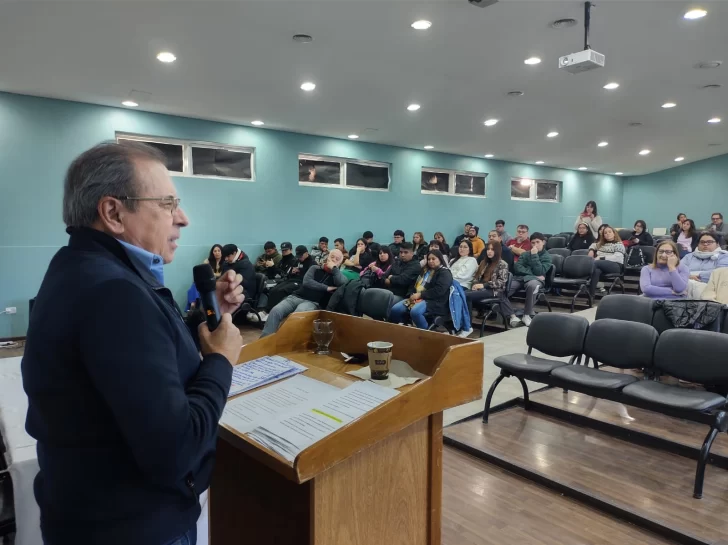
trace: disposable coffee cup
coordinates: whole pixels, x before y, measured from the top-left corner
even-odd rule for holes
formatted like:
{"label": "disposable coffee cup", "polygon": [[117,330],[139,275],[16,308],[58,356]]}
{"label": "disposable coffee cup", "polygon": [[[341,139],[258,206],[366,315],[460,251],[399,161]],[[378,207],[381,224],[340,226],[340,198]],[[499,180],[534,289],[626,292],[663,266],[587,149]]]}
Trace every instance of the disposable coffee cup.
{"label": "disposable coffee cup", "polygon": [[388,342],[375,341],[367,344],[368,350],[368,356],[372,379],[377,380],[383,380],[388,378],[389,369],[391,360],[393,344]]}

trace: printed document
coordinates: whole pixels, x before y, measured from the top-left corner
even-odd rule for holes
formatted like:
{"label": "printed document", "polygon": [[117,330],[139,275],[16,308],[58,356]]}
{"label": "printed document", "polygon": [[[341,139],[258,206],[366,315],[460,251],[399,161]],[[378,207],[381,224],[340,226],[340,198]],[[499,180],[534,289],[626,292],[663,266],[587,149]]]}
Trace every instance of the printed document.
{"label": "printed document", "polygon": [[297,374],[306,371],[306,367],[281,356],[265,356],[246,363],[237,365],[233,367],[232,383],[228,397],[230,397]]}

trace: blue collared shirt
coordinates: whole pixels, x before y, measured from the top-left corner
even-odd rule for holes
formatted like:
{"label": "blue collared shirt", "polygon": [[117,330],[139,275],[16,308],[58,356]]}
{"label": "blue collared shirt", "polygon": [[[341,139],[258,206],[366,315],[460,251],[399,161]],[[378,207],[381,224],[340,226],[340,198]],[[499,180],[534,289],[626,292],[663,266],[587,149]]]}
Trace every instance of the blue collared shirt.
{"label": "blue collared shirt", "polygon": [[163,268],[164,262],[162,257],[141,248],[117,239],[124,247],[143,263],[162,286],[164,285],[164,273]]}

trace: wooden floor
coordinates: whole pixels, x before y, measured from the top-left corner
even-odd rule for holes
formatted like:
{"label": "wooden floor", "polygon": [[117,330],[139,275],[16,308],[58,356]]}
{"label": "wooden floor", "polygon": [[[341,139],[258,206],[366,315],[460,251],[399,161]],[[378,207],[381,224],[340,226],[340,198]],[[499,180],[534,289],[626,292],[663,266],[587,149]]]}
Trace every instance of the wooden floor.
{"label": "wooden floor", "polygon": [[451,448],[444,447],[442,545],[664,545],[672,542],[622,521],[616,519],[492,465]]}
{"label": "wooden floor", "polygon": [[587,495],[615,507],[625,515],[631,513],[700,543],[728,544],[728,471],[711,466],[707,467],[703,500],[692,499],[692,489],[696,463],[688,458],[638,445],[595,431],[516,407],[492,415],[486,426],[477,418],[445,429],[446,436],[478,450],[495,459],[503,460],[569,490]]}

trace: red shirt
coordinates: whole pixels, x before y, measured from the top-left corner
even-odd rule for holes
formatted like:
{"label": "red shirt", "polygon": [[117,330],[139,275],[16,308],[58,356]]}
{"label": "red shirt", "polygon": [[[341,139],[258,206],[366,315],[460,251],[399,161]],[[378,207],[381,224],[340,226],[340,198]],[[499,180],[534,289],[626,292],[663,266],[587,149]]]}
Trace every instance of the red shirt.
{"label": "red shirt", "polygon": [[[514,247],[522,249],[525,251],[530,251],[532,249],[530,239],[526,239],[520,243],[514,238],[507,243],[506,247]],[[514,253],[514,262],[518,261],[519,256]]]}

